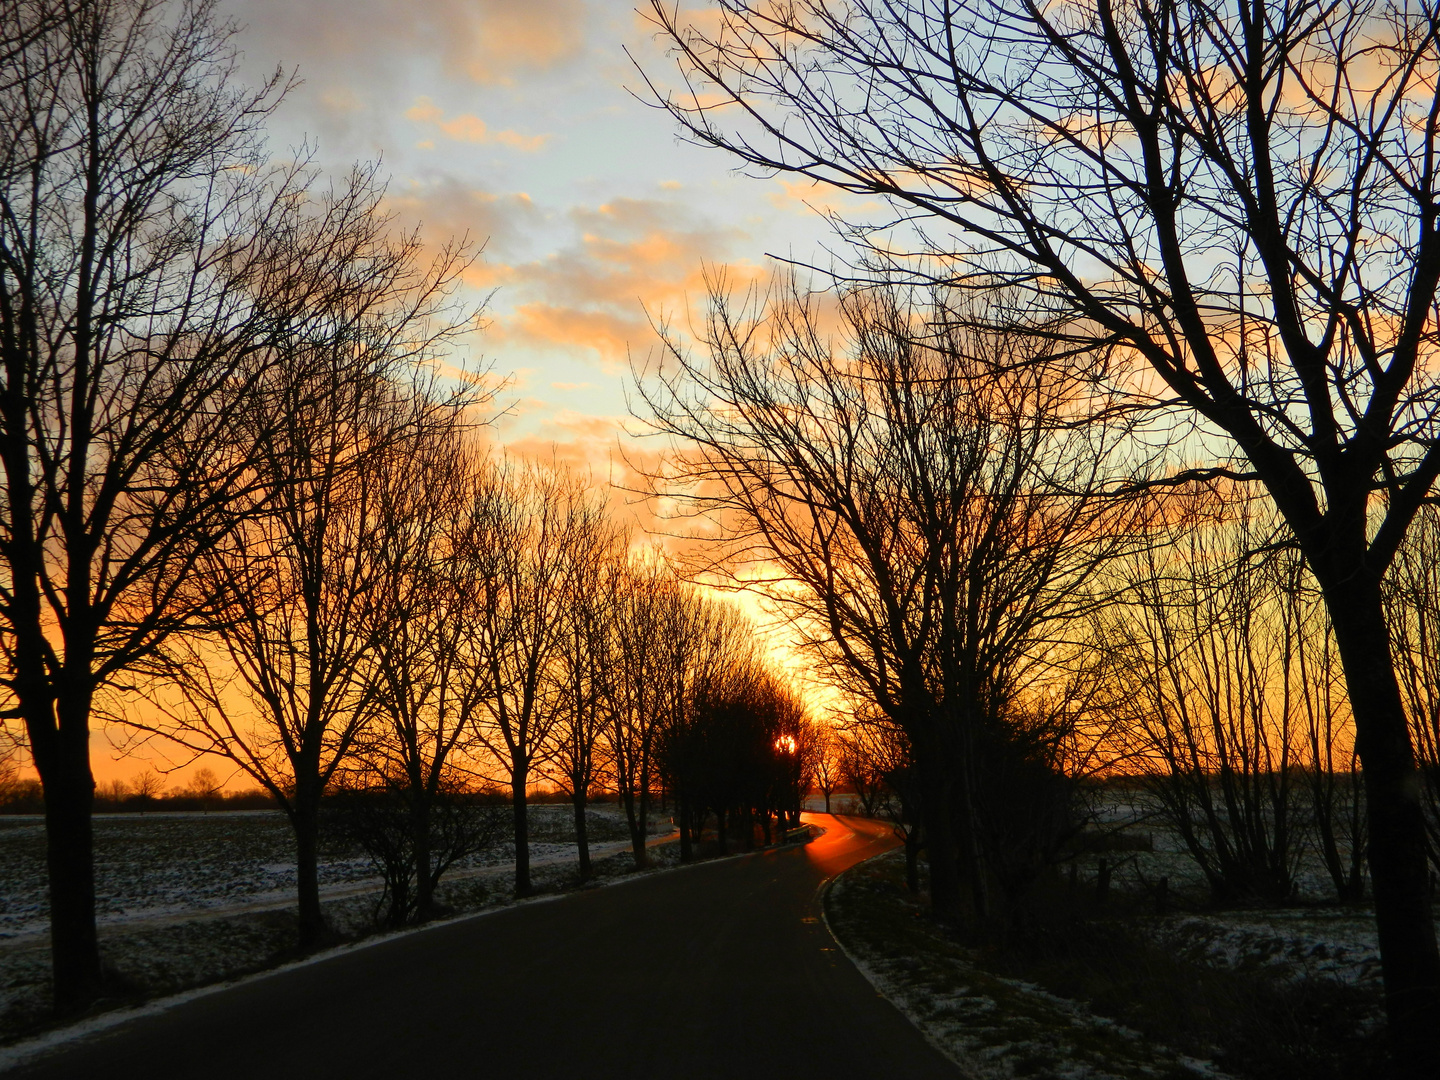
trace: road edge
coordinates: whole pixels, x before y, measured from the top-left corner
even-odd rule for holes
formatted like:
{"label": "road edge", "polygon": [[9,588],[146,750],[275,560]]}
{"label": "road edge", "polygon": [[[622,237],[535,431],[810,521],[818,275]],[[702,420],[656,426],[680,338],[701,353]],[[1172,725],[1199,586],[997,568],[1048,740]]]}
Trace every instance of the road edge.
{"label": "road edge", "polygon": [[[803,843],[775,845],[703,860],[633,871],[617,878],[594,882],[587,888],[539,894],[488,908],[371,935],[236,978],[211,983],[132,1005],[108,1010],[0,1047],[0,1074],[6,1073],[76,1042],[101,1035],[124,1024],[154,1016],[199,999],[418,934],[500,914],[534,904],[560,901],[594,889],[619,887],[663,875],[737,860],[788,846],[801,847]],[[659,839],[663,843],[678,841],[678,832]],[[811,826],[815,836],[825,833],[824,827]]]}
{"label": "road edge", "polygon": [[818,898],[822,922],[830,936],[842,953],[880,996],[885,1000],[938,1052],[955,1066],[966,1080],[980,1080],[980,1074],[976,1070],[973,1062],[957,1057],[951,1047],[931,1033],[919,1019],[887,993],[870,967],[851,950],[836,932],[829,918],[827,904],[832,886],[841,878],[873,861],[891,853],[892,848],[871,856],[826,879],[820,886]]}

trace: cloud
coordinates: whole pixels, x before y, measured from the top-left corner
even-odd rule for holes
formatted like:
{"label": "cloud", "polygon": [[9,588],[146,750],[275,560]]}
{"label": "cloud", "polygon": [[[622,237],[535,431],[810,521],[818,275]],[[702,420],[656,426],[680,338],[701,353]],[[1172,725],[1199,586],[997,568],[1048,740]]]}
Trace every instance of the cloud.
{"label": "cloud", "polygon": [[775,208],[783,212],[812,216],[816,213],[859,219],[884,209],[878,200],[863,198],[826,184],[805,180],[793,181],[778,175],[774,180],[782,190],[769,192],[769,200]]}
{"label": "cloud", "polygon": [[[567,214],[574,238],[547,257],[513,266],[507,293],[508,313],[498,312],[492,332],[496,342],[532,346],[558,346],[570,353],[590,353],[608,374],[617,375],[627,370],[630,351],[648,346],[654,340],[647,313],[658,315],[683,311],[706,295],[705,265],[722,262],[745,236],[739,229],[717,225],[691,205],[665,200],[618,198],[596,207],[576,207]],[[732,275],[746,281],[761,268],[740,264]]]}
{"label": "cloud", "polygon": [[522,192],[499,193],[485,190],[451,176],[444,175],[425,181],[416,181],[391,191],[386,200],[385,209],[396,214],[404,226],[422,226],[426,242],[437,247],[448,239],[468,236],[473,242],[485,244],[484,265],[492,284],[509,277],[506,260],[517,258],[526,247],[531,234],[543,223],[544,215],[527,194]]}
{"label": "cloud", "polygon": [[[404,115],[413,122],[437,130],[452,141],[480,144],[498,143],[526,152],[536,152],[548,141],[549,135],[526,136],[512,130],[490,131],[485,121],[471,114],[460,114],[445,120],[443,111],[427,97],[421,96]],[[420,144],[423,148],[433,148],[433,142],[427,140]]]}
{"label": "cloud", "polygon": [[261,62],[300,66],[304,77],[327,87],[334,83],[350,84],[361,71],[364,86],[386,83],[401,74],[408,60],[437,60],[444,75],[483,84],[508,84],[525,72],[550,70],[582,56],[588,9],[584,0],[442,0],[306,0],[228,0],[224,7],[244,26],[247,51],[262,53]]}

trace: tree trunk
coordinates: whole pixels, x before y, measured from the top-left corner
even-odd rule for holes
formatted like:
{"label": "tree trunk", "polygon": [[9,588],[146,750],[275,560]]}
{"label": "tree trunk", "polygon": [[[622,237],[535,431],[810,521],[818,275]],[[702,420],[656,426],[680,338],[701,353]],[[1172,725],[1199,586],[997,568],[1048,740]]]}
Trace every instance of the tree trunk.
{"label": "tree trunk", "polygon": [[319,821],[319,793],[302,789],[297,785],[294,811],[291,819],[296,838],[298,915],[299,921],[299,946],[303,952],[319,946],[325,937],[325,925],[319,897],[318,875]]}
{"label": "tree trunk", "polygon": [[531,892],[528,841],[528,825],[526,791],[527,769],[515,769],[511,774],[515,861],[515,880],[514,895],[518,898],[529,896]]}
{"label": "tree trunk", "polygon": [[411,817],[413,832],[412,838],[416,879],[416,918],[422,921],[431,917],[434,912],[434,884],[431,871],[432,856],[430,830],[430,814],[431,806],[429,794],[423,790],[412,792]]}
{"label": "tree trunk", "polygon": [[641,765],[639,789],[636,793],[636,801],[638,805],[638,815],[636,824],[632,828],[632,847],[635,867],[638,871],[648,867],[648,851],[646,843],[648,831],[649,797],[649,780],[648,765]]}
{"label": "tree trunk", "polygon": [[91,1003],[100,993],[102,978],[95,919],[92,812],[95,788],[88,755],[88,733],[65,730],[53,737],[54,754],[35,757],[41,775],[45,812],[55,1010],[62,1014],[73,1012]]}
{"label": "tree trunk", "polygon": [[904,845],[906,864],[906,881],[908,891],[913,895],[918,895],[919,889],[918,857],[921,844],[921,830],[916,826],[912,826],[904,835]]}
{"label": "tree trunk", "polygon": [[582,785],[577,784],[572,795],[576,840],[578,852],[579,873],[582,880],[588,880],[592,872],[588,841],[586,810],[586,794]]}
{"label": "tree trunk", "polygon": [[1368,815],[1368,846],[1387,1011],[1393,1050],[1402,1076],[1440,1076],[1440,1047],[1433,1036],[1440,1023],[1440,963],[1429,896],[1424,821],[1420,798],[1420,781],[1389,644],[1379,587],[1362,569],[1354,569],[1339,581],[1321,581],[1343,666],[1355,724],[1357,748],[1362,765]]}
{"label": "tree trunk", "polygon": [[724,807],[716,810],[717,816],[717,828],[719,852],[722,856],[728,854],[727,831],[727,815]]}
{"label": "tree trunk", "polygon": [[680,857],[682,862],[690,862],[693,857],[693,843],[692,839],[690,806],[688,800],[676,796],[676,819],[679,826]]}
{"label": "tree trunk", "polygon": [[922,827],[929,853],[931,903],[932,911],[941,920],[954,921],[959,919],[961,889],[958,868],[950,780],[935,761],[917,756],[917,770],[920,774]]}

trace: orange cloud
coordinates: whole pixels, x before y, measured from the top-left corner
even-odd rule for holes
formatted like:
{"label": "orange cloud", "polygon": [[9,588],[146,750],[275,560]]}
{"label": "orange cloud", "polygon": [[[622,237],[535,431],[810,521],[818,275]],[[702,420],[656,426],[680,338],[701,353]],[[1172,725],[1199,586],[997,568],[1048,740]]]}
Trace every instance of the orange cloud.
{"label": "orange cloud", "polygon": [[[546,258],[513,266],[507,282],[515,297],[509,312],[498,312],[493,329],[494,341],[591,351],[607,374],[618,375],[628,370],[631,350],[647,348],[655,341],[646,312],[688,311],[692,301],[703,301],[705,295],[704,266],[724,260],[742,234],[733,228],[718,228],[687,205],[662,200],[616,199],[599,206],[573,209],[568,215],[577,233],[574,241]],[[759,267],[741,265],[733,275],[745,280],[761,272]]]}
{"label": "orange cloud", "polygon": [[861,199],[843,190],[813,181],[792,181],[782,177],[774,177],[781,190],[769,193],[769,200],[774,207],[784,212],[811,216],[816,213],[833,214],[855,218],[874,213],[881,209],[881,203],[872,199]]}
{"label": "orange cloud", "polygon": [[587,17],[585,0],[427,0],[419,5],[409,0],[309,0],[301,5],[289,0],[235,0],[227,6],[247,27],[247,38],[266,61],[300,66],[313,85],[326,87],[359,83],[355,73],[362,72],[364,85],[388,84],[401,77],[406,59],[433,58],[444,73],[482,84],[510,84],[524,71],[548,71],[583,56]]}
{"label": "orange cloud", "polygon": [[632,344],[650,332],[636,303],[635,317],[628,318],[609,312],[559,306],[543,303],[532,303],[519,306],[511,319],[501,319],[501,333],[530,339],[534,341],[596,350],[603,370],[617,375],[624,370],[623,363]]}
{"label": "orange cloud", "polygon": [[[421,226],[428,242],[437,245],[450,238],[469,237],[472,241],[485,245],[485,261],[479,265],[488,269],[489,284],[493,284],[507,276],[506,258],[514,256],[524,246],[530,232],[542,222],[543,216],[528,195],[522,192],[499,194],[472,187],[448,176],[428,183],[414,183],[387,196],[384,209],[396,214],[403,224],[410,227]],[[491,265],[497,259],[500,266]]]}
{"label": "orange cloud", "polygon": [[549,135],[525,136],[510,130],[491,132],[484,120],[471,114],[460,114],[445,120],[443,111],[427,97],[416,98],[415,104],[405,113],[407,118],[420,125],[433,128],[453,141],[481,144],[496,143],[514,148],[523,152],[535,152],[542,148]]}

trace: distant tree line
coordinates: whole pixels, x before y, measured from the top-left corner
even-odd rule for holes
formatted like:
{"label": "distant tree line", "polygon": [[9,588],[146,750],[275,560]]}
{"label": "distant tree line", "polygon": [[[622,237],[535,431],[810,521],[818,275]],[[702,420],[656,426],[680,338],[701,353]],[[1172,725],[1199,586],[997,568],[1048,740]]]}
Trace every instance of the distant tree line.
{"label": "distant tree line", "polygon": [[[96,786],[93,813],[127,813],[241,810],[262,810],[275,808],[273,798],[266,792],[256,789],[227,791],[213,770],[202,766],[183,786],[168,786],[164,777],[153,769],[144,770],[129,780],[116,779]],[[0,779],[0,814],[39,814],[44,812],[43,787],[38,780],[11,777]]]}

